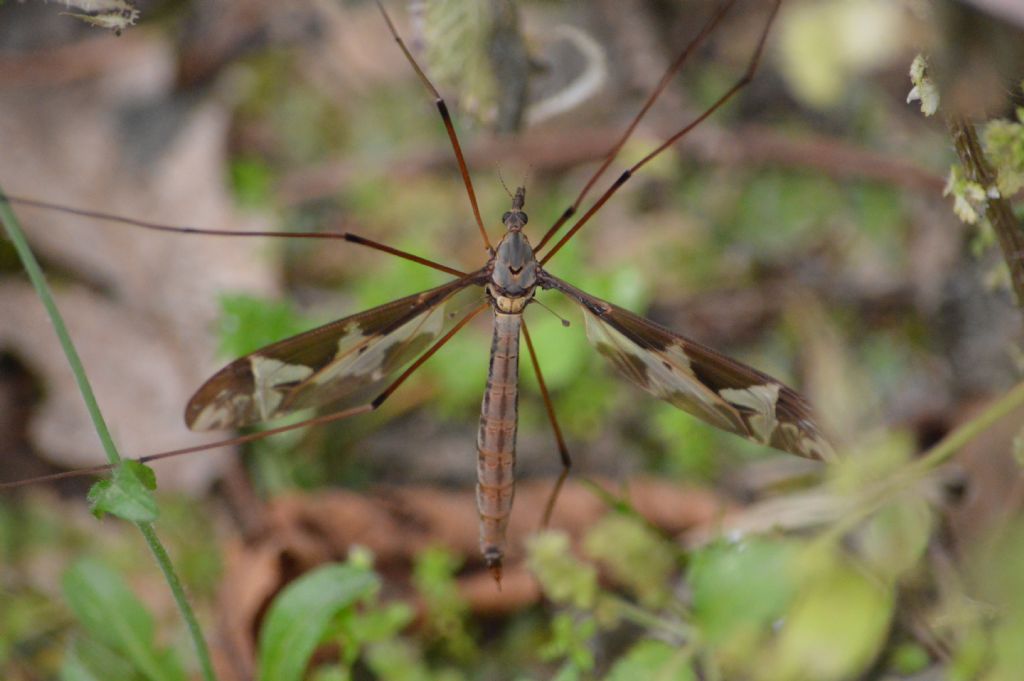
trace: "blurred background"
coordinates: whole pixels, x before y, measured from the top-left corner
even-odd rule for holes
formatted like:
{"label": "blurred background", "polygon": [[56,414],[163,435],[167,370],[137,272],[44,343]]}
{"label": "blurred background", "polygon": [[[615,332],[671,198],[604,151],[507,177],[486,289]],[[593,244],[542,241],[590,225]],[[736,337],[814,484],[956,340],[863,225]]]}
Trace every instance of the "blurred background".
{"label": "blurred background", "polygon": [[[1019,409],[891,504],[852,514],[854,493],[902,468],[1021,380],[1021,316],[981,198],[949,179],[955,157],[944,117],[971,116],[1000,171],[1001,195],[1012,199],[1024,182],[1023,15],[1012,1],[787,0],[771,29],[757,76],[738,96],[629,181],[548,267],[558,277],[778,377],[808,396],[845,460],[835,471],[768,450],[711,428],[621,381],[587,342],[580,315],[555,293],[538,296],[559,316],[533,305],[526,316],[575,466],[552,521],[579,551],[527,544],[560,465],[534,375],[523,359],[517,499],[505,588],[497,592],[476,551],[474,438],[488,362],[490,323],[482,317],[431,360],[377,413],[253,443],[240,452],[207,451],[156,465],[162,514],[158,527],[195,602],[222,679],[252,677],[258,631],[275,594],[300,573],[357,554],[381,576],[380,591],[356,610],[389,621],[378,641],[329,638],[310,670],[323,678],[640,678],[668,660],[674,678],[1007,678],[1009,642],[1024,625],[1024,586],[986,560],[1020,553]],[[440,118],[371,1],[137,2],[138,23],[113,32],[75,16],[123,3],[5,3],[0,11],[0,188],[11,195],[168,224],[227,230],[349,231],[467,271],[487,260]],[[130,457],[204,442],[182,425],[184,404],[204,379],[229,360],[271,341],[444,282],[439,272],[348,244],[310,239],[256,240],[155,234],[104,221],[15,206],[52,284],[119,446]],[[498,240],[510,187],[527,186],[528,234],[535,242],[574,199],[677,54],[722,3],[701,0],[487,1],[387,2],[398,29],[451,108],[492,240]],[[180,622],[142,543],[124,522],[91,519],[84,498],[90,479],[19,488],[0,497],[0,668],[8,679],[69,678],[69,659],[129,658],[75,609],[75,574],[106,565],[143,601],[159,632],[153,644],[195,674]],[[9,482],[104,461],[50,327],[7,242],[0,247],[0,474]],[[771,3],[741,0],[666,89],[590,197],[725,92],[745,70],[765,25]],[[911,62],[923,53],[942,102],[930,118],[909,98]],[[553,585],[585,577],[595,600],[567,601]],[[855,631],[825,631],[840,610]],[[150,678],[130,665],[107,678]],[[651,616],[630,620],[626,603]]]}

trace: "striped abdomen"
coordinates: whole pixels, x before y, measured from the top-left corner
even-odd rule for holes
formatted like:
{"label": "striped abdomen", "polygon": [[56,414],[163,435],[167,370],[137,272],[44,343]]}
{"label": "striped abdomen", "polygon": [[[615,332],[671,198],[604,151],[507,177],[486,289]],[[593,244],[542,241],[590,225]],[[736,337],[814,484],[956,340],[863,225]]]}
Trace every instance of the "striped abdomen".
{"label": "striped abdomen", "polygon": [[480,546],[486,562],[494,574],[496,579],[500,579],[502,559],[505,551],[505,536],[514,496],[514,475],[517,422],[519,338],[521,321],[521,314],[507,314],[495,311],[489,372],[486,389],[483,397],[477,443],[478,451],[478,476],[477,497],[480,520]]}

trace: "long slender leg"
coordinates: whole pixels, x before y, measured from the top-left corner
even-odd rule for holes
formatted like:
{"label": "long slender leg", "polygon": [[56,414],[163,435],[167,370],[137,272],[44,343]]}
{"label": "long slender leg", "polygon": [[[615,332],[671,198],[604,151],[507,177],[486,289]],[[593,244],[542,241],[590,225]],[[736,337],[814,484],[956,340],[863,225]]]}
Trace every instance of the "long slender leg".
{"label": "long slender leg", "polygon": [[434,98],[434,102],[440,114],[453,149],[480,233],[487,248],[493,252],[493,247],[489,239],[482,220],[475,193],[468,169],[447,105],[435,87],[427,77],[412,55],[405,43],[398,33],[390,17],[379,0],[377,0],[377,5],[394,39],[421,81]]}
{"label": "long slender leg", "polygon": [[779,8],[781,0],[775,0],[755,50],[744,74],[721,96],[706,110],[692,121],[672,135],[664,142],[620,175],[614,182],[595,202],[591,207],[570,229],[540,260],[542,265],[547,263],[632,175],[716,111],[751,81],[759,65],[769,30]]}
{"label": "long slender leg", "polygon": [[[482,302],[462,319],[420,356],[389,385],[370,402],[344,410],[319,416],[300,422],[281,426],[258,432],[206,444],[172,450],[144,456],[130,460],[146,463],[191,453],[242,444],[299,428],[336,421],[376,410],[424,363],[432,356],[458,332],[489,305]],[[100,474],[111,470],[113,466],[108,464],[32,478],[15,482],[0,483],[0,489],[9,488],[69,478]]]}
{"label": "long slender leg", "polygon": [[549,523],[558,496],[572,466],[572,461],[560,427],[558,423],[554,409],[539,363],[524,317],[522,324],[522,332],[542,396],[546,411],[554,433],[562,465],[562,470],[551,492],[545,505],[545,510],[542,520],[542,527],[546,527]]}
{"label": "long slender leg", "polygon": [[409,260],[428,267],[459,277],[464,277],[467,273],[461,271],[425,258],[386,245],[351,233],[346,232],[342,234],[345,241],[359,245],[364,246]]}
{"label": "long slender leg", "polygon": [[205,229],[183,226],[175,226],[119,216],[95,211],[71,207],[28,198],[5,195],[0,195],[0,201],[12,204],[54,210],[81,217],[127,225],[160,232],[194,235],[233,237],[300,238],[338,239],[394,255],[458,277],[467,276],[464,272],[430,260],[348,232],[290,232],[244,231]]}
{"label": "long slender leg", "polygon": [[637,114],[610,150],[602,163],[586,183],[572,204],[568,207],[533,249],[538,253],[568,219],[576,212],[586,195],[616,157],[635,129],[672,79],[691,55],[717,26],[737,0],[727,0],[713,15],[668,68]]}

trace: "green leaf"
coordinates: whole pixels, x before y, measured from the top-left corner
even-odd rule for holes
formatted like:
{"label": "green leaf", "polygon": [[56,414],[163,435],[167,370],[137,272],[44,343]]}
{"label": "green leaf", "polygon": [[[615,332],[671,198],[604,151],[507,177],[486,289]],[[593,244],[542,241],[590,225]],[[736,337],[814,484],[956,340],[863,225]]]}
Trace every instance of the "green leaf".
{"label": "green leaf", "polygon": [[365,569],[342,564],[325,566],[305,575],[291,584],[274,600],[260,632],[259,659],[259,678],[266,681],[299,681],[303,676],[311,656],[328,631],[331,622],[337,614],[373,592],[378,586],[378,580],[373,573]]}
{"label": "green leaf", "polygon": [[697,677],[689,663],[689,656],[677,646],[672,646],[662,641],[644,640],[634,645],[623,657],[618,660],[605,678],[605,681],[632,681],[636,679],[657,679],[661,681],[696,681]]}
{"label": "green leaf", "polygon": [[689,578],[693,594],[693,616],[706,640],[713,645],[745,646],[784,612],[797,589],[794,567],[797,555],[796,546],[793,542],[752,539],[736,543],[719,543],[702,550],[693,557]]}
{"label": "green leaf", "polygon": [[860,537],[861,553],[875,573],[895,579],[914,567],[928,546],[932,524],[932,513],[926,500],[919,498],[905,498],[888,505],[872,516],[864,527]]}
{"label": "green leaf", "polygon": [[87,497],[92,513],[99,518],[108,513],[133,522],[153,522],[159,516],[159,510],[155,499],[151,493],[156,487],[155,475],[151,469],[137,461],[125,460],[114,470],[111,478],[97,482],[90,490]]}
{"label": "green leaf", "polygon": [[378,604],[365,612],[354,613],[349,627],[359,635],[352,640],[359,645],[383,641],[396,636],[415,619],[416,613],[409,604],[402,602],[397,602],[384,605]]}
{"label": "green leaf", "polygon": [[75,638],[65,653],[60,671],[60,681],[104,681],[108,679],[127,679],[134,678],[133,670],[130,663],[107,646],[94,639]]}
{"label": "green leaf", "polygon": [[890,587],[843,562],[837,555],[824,569],[804,580],[798,601],[787,616],[778,640],[776,664],[772,665],[774,679],[811,678],[817,681],[829,681],[854,678],[865,669],[880,652],[888,629],[893,607],[893,594]]}
{"label": "green leaf", "polygon": [[367,652],[367,666],[374,672],[375,678],[384,679],[401,679],[405,681],[428,681],[431,677],[421,657],[420,651],[407,641],[395,638],[389,641],[381,642],[370,647]]}
{"label": "green leaf", "polygon": [[619,514],[609,514],[587,533],[583,544],[586,553],[606,567],[616,581],[629,587],[645,607],[656,607],[663,604],[669,595],[670,579],[675,567],[673,548],[650,528],[634,518]]}
{"label": "green leaf", "polygon": [[335,619],[335,623],[332,627],[332,636],[338,643],[341,649],[340,661],[345,669],[351,672],[352,668],[363,653],[373,649],[375,644],[386,644],[397,636],[415,617],[415,613],[411,607],[403,602],[397,602],[382,606],[375,597],[361,601],[364,607],[359,610],[351,609],[343,610]]}
{"label": "green leaf", "polygon": [[594,566],[577,560],[571,553],[569,537],[564,532],[546,531],[533,536],[527,541],[528,563],[531,570],[540,582],[545,594],[556,603],[569,605],[585,610],[594,607],[598,591],[596,570]]}
{"label": "green leaf", "polygon": [[120,576],[98,561],[83,558],[62,576],[62,589],[69,606],[84,628],[94,637],[128,659],[141,674],[152,681],[183,681],[185,676],[177,659],[170,650],[161,650],[155,645],[153,619],[143,605],[123,583]]}

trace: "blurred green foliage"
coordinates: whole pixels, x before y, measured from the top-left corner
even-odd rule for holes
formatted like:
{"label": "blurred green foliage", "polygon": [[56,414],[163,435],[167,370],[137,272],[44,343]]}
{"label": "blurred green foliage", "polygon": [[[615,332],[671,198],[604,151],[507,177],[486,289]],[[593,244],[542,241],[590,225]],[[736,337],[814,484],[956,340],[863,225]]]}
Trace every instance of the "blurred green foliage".
{"label": "blurred green foliage", "polygon": [[67,604],[91,640],[84,642],[72,641],[72,654],[66,657],[61,672],[63,679],[146,679],[150,681],[184,681],[186,675],[176,652],[158,646],[155,641],[156,627],[153,617],[139,599],[126,587],[120,574],[97,560],[81,559],[62,576],[62,587]]}
{"label": "blurred green foliage", "polygon": [[[929,563],[929,548],[942,549],[933,488],[910,486],[893,495],[877,489],[906,470],[918,445],[909,436],[861,429],[859,438],[820,489],[828,502],[798,514],[805,524],[788,533],[789,516],[767,507],[760,533],[735,532],[708,543],[686,544],[658,533],[628,513],[610,513],[574,544],[566,534],[538,533],[528,544],[530,568],[549,601],[498,624],[474,619],[456,585],[461,560],[436,546],[419,554],[411,575],[420,610],[387,595],[363,552],[299,578],[276,598],[264,622],[259,654],[266,679],[468,679],[475,678],[840,680],[942,671],[952,680],[1016,681],[1022,668],[1024,531],[1019,523],[967,550],[965,572],[951,577]],[[764,286],[771,272],[791,266],[800,278],[893,279],[911,266],[914,201],[884,182],[838,181],[821,173],[771,167],[707,168],[667,154],[646,168],[551,265],[552,273],[630,310],[666,316],[703,293]],[[325,226],[324,215],[346,219],[354,231],[459,268],[477,267],[484,261],[461,182],[452,172],[407,172],[403,164],[419,150],[446,148],[446,137],[417,82],[377,84],[345,103],[292,76],[295,56],[278,51],[251,59],[238,118],[274,140],[269,154],[238,153],[227,172],[239,204],[271,211],[275,184],[294,165],[345,158],[349,180],[317,205],[282,209],[281,224]],[[68,527],[49,500],[0,505],[0,557],[7,568],[0,619],[0,664],[29,659],[67,679],[181,678],[183,653],[155,635],[155,618],[127,586],[142,562],[139,543],[110,543]],[[601,438],[615,438],[617,455],[671,478],[720,482],[742,462],[766,456],[765,450],[722,433],[619,382],[587,343],[578,311],[555,294],[541,293],[541,300],[573,323],[569,329],[537,305],[526,316],[561,423],[576,452],[585,452]],[[878,84],[856,79],[892,55],[879,40],[828,50],[844,26],[873,24],[876,34],[898,30],[901,11],[884,2],[795,3],[780,25],[782,74],[803,106],[840,115],[813,121],[864,146],[933,159],[945,143],[935,132],[906,147],[886,127],[895,114]],[[236,295],[222,298],[221,353],[228,359],[325,322],[440,283],[442,275],[407,261],[333,244],[282,248],[286,280],[309,301],[331,297],[335,312]],[[414,403],[355,421],[329,436],[296,432],[254,445],[253,465],[261,493],[340,482],[357,487],[367,481],[365,469],[327,464],[314,447],[340,444],[353,459],[360,439],[416,408],[463,428],[469,453],[490,347],[486,329],[468,328],[425,365],[404,391]],[[777,319],[728,351],[782,376],[798,376],[815,335],[837,329],[850,363],[871,394],[846,396],[859,407],[883,405],[929,356],[935,342],[924,320],[911,314],[866,331],[865,312],[840,295],[831,299],[825,326],[803,329],[786,315],[805,311],[786,301]],[[220,572],[220,546],[201,503],[158,494],[162,524],[183,579],[210,611]],[[426,30],[446,36],[448,54],[427,37],[440,68],[480,49],[479,16],[459,3],[434,3],[429,11],[467,14],[453,25],[430,13]],[[529,192],[530,234],[535,240],[571,200],[581,183],[579,174],[545,172]],[[1000,169],[1000,189],[1009,194],[1021,186],[1023,116],[988,124],[984,142]],[[151,519],[145,479],[129,476],[128,486],[100,486],[96,509],[136,519]],[[496,175],[473,168],[484,219],[494,239],[508,200]],[[735,76],[730,68],[703,64],[685,85],[693,106],[710,103]],[[548,431],[534,376],[523,356],[521,430],[530,434]],[[463,105],[487,108],[495,85],[475,69],[451,75],[465,85]],[[950,182],[958,213],[976,216],[985,192],[954,174]],[[64,604],[46,597],[52,556],[87,555],[63,575]],[[337,272],[330,277],[306,272],[315,257],[337,248]],[[623,162],[638,159],[656,142],[642,132],[623,149]],[[744,123],[740,106],[729,106],[720,120]],[[921,622],[936,636],[925,643],[912,637]],[[799,269],[805,259],[826,272],[807,275]]]}
{"label": "blurred green foliage", "polygon": [[316,322],[298,313],[292,304],[286,301],[274,301],[243,294],[222,295],[220,303],[221,310],[219,336],[220,342],[219,354],[226,358],[234,359],[277,341],[300,333],[316,326]]}
{"label": "blurred green foliage", "polygon": [[609,576],[635,596],[642,606],[652,608],[663,605],[669,596],[668,586],[674,571],[677,554],[667,542],[649,527],[636,521],[635,517],[610,513],[589,531],[583,545],[586,555],[599,564],[608,572]]}
{"label": "blurred green foliage", "polygon": [[229,168],[233,193],[239,204],[249,208],[266,208],[272,193],[272,183],[273,179],[271,166],[259,158],[250,157],[234,159]]}
{"label": "blurred green foliage", "polygon": [[460,566],[455,557],[442,548],[428,548],[419,555],[413,573],[413,583],[423,600],[426,613],[426,638],[436,637],[445,654],[457,662],[468,663],[478,656],[479,652],[472,633],[468,629],[468,605],[458,589],[454,577]]}
{"label": "blurred green foliage", "polygon": [[662,641],[652,640],[642,640],[629,649],[615,664],[605,678],[609,681],[627,681],[640,678],[655,678],[667,681],[697,681],[698,678],[689,663],[689,652],[685,649],[680,649]]}

